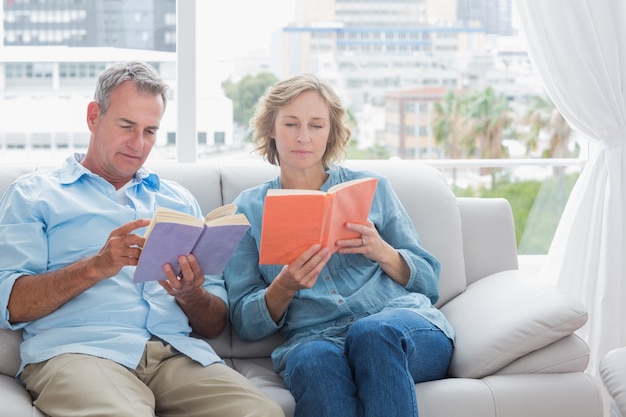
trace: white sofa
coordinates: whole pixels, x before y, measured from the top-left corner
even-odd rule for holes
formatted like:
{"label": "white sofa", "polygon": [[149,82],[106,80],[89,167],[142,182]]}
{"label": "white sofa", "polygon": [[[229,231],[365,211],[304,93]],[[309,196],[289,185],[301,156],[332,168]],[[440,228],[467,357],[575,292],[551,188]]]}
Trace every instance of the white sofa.
{"label": "white sofa", "polygon": [[[589,347],[573,333],[587,320],[587,313],[580,303],[551,286],[543,285],[519,272],[512,213],[508,202],[502,199],[455,198],[443,177],[436,169],[414,161],[347,161],[348,166],[378,170],[388,176],[415,224],[425,247],[438,257],[442,264],[440,307],[456,330],[456,344],[448,379],[416,384],[420,417],[602,417],[603,405],[599,387],[592,377],[584,373],[588,361]],[[190,164],[158,163],[147,164],[163,177],[178,181],[194,193],[205,212],[230,201],[243,189],[254,185],[277,174],[276,168],[260,160],[224,160]],[[269,352],[283,340],[277,335],[261,342],[243,343],[229,329],[210,343],[225,360],[283,406],[287,416],[293,416],[293,399],[271,367]],[[0,417],[16,417],[42,415],[33,407],[27,392],[13,379],[19,363],[18,346],[22,336],[18,333],[0,329]],[[36,170],[36,166],[0,164],[0,192],[4,192],[9,183],[20,174]]]}
{"label": "white sofa", "polygon": [[611,350],[605,354],[600,363],[599,368],[599,373],[602,381],[610,397],[610,417],[626,417],[626,347],[620,347]]}

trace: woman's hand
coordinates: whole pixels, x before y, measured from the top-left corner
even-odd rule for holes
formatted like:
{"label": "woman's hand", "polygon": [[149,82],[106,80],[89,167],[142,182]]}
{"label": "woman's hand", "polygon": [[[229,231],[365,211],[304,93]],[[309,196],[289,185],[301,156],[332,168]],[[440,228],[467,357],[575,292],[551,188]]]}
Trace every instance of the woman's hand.
{"label": "woman's hand", "polygon": [[328,248],[322,247],[317,243],[308,249],[289,265],[285,265],[281,271],[267,289],[265,295],[265,301],[273,321],[278,322],[283,315],[296,292],[303,289],[307,289],[313,287],[319,275],[331,256]]}
{"label": "woman's hand", "polygon": [[340,240],[335,243],[341,248],[337,251],[342,254],[362,254],[372,261],[377,262],[386,274],[401,285],[407,285],[410,275],[410,270],[407,263],[397,250],[384,240],[382,239],[375,226],[371,220],[367,220],[366,224],[362,225],[350,223],[346,224],[347,228],[360,234],[360,237],[349,239]]}
{"label": "woman's hand", "polygon": [[381,238],[372,221],[368,219],[365,225],[347,223],[345,227],[361,235],[355,238],[336,241],[336,243],[339,248],[338,252],[342,254],[361,254],[373,261],[378,262],[382,261],[386,257],[396,250]]}

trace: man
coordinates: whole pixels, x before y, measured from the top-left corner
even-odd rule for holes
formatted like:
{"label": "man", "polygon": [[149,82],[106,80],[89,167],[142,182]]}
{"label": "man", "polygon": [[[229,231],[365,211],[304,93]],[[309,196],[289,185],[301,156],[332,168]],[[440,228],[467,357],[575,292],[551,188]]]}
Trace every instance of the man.
{"label": "man", "polygon": [[283,416],[280,406],[263,396],[248,380],[225,365],[205,341],[189,336],[192,330],[207,338],[214,338],[223,331],[227,317],[227,300],[222,277],[204,276],[194,256],[180,257],[182,271],[177,277],[169,265],[163,267],[167,280],[137,284],[132,283],[132,274],[144,242],[141,233],[159,205],[202,216],[198,203],[189,192],[176,183],[162,180],[142,167],[152,148],[166,104],[166,85],[151,66],[138,62],[116,64],[104,71],[99,78],[94,99],[87,107],[87,123],[91,136],[87,154],[71,156],[56,170],[28,175],[13,183],[0,202],[0,328],[24,329],[24,341],[21,346],[21,365],[18,376],[32,395],[36,406],[49,416],[155,416],[270,416]]}

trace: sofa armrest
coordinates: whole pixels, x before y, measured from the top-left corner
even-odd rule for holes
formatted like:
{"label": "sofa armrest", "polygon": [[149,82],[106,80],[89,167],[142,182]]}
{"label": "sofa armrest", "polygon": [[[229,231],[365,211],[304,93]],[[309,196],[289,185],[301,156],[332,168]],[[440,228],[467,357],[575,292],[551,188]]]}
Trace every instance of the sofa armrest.
{"label": "sofa armrest", "polygon": [[477,198],[461,197],[457,199],[462,221],[462,226],[466,279],[468,285],[483,277],[502,271],[518,269],[517,250],[513,215],[509,202],[502,198]]}
{"label": "sofa armrest", "polygon": [[599,366],[600,375],[601,379],[611,398],[613,411],[621,413],[621,416],[626,416],[626,347],[621,347],[609,351],[602,359]]}
{"label": "sofa armrest", "polygon": [[587,321],[587,312],[580,302],[555,287],[532,280],[524,279],[518,270],[500,272],[484,278],[469,286],[465,292],[440,308],[456,331],[455,347],[450,368],[450,374],[455,377],[480,378],[492,374],[520,357],[550,344],[571,334],[582,326]]}

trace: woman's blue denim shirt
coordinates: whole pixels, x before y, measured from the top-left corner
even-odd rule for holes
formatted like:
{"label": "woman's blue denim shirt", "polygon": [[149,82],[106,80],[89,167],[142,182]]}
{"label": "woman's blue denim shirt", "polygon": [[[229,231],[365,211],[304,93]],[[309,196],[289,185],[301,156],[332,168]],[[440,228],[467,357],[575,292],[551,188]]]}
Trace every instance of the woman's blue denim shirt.
{"label": "woman's blue denim shirt", "polygon": [[281,188],[279,177],[253,188],[243,191],[234,201],[240,211],[248,217],[251,227],[239,246],[224,272],[224,276],[229,299],[232,324],[239,337],[245,340],[260,340],[278,331],[288,340],[271,354],[276,372],[283,372],[286,356],[290,349],[302,342],[315,339],[326,339],[342,344],[349,326],[358,319],[390,308],[405,308],[420,314],[442,330],[450,339],[454,339],[453,329],[439,310],[432,305],[439,299],[438,283],[440,268],[440,262],[422,247],[417,233],[409,217],[386,177],[372,171],[356,171],[343,167],[335,167],[328,171],[329,177],[321,187],[323,191],[336,184],[362,177],[375,177],[379,178],[369,217],[383,239],[397,249],[410,267],[410,278],[407,286],[402,286],[388,277],[378,264],[359,254],[344,255],[337,253],[333,254],[312,288],[298,291],[281,320],[277,323],[272,320],[265,302],[265,290],[282,269],[283,265],[259,265],[259,247],[265,194],[269,188]]}

